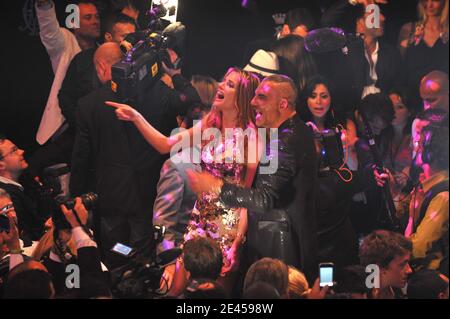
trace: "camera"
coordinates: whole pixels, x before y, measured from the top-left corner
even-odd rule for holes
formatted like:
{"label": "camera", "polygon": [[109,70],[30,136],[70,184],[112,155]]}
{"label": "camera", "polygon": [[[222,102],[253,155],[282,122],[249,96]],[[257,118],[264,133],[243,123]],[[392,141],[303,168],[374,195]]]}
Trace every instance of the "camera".
{"label": "camera", "polygon": [[111,250],[128,260],[126,264],[111,271],[113,282],[113,294],[120,298],[153,298],[159,295],[164,295],[164,292],[160,291],[160,282],[165,267],[176,259],[181,253],[181,249],[177,248],[165,251],[158,255],[156,253],[156,246],[163,241],[165,231],[165,227],[156,225],[153,228],[153,236],[139,244],[139,248],[134,249],[118,242]]}
{"label": "camera", "polygon": [[112,66],[112,78],[111,87],[121,101],[125,103],[135,102],[138,98],[140,94],[152,86],[162,76],[162,63],[172,69],[179,69],[181,66],[181,58],[173,65],[166,49],[170,48],[175,50],[180,57],[184,49],[184,42],[186,35],[185,26],[178,22],[172,23],[164,28],[165,22],[162,18],[167,15],[167,10],[163,4],[153,5],[147,14],[150,18],[147,30],[128,35],[124,40],[131,44],[132,48],[125,53],[125,57],[120,61]]}
{"label": "camera", "polygon": [[327,168],[338,169],[343,166],[344,160],[344,154],[342,142],[341,137],[341,131],[337,128],[328,129],[321,131],[317,130],[317,129],[313,123],[309,122],[307,123],[313,130],[313,134],[316,141],[320,146],[319,160],[321,169]]}
{"label": "camera", "polygon": [[[65,229],[72,229],[62,212],[60,208],[61,205],[65,205],[69,210],[73,210],[75,203],[75,199],[70,197],[68,194],[68,183],[70,170],[67,164],[58,164],[46,168],[42,174],[40,194],[49,207],[51,214],[53,223],[56,229],[60,230]],[[97,202],[98,196],[97,194],[91,192],[81,195],[80,197],[83,204],[87,210],[94,210]],[[74,211],[76,217],[79,218],[75,211]]]}

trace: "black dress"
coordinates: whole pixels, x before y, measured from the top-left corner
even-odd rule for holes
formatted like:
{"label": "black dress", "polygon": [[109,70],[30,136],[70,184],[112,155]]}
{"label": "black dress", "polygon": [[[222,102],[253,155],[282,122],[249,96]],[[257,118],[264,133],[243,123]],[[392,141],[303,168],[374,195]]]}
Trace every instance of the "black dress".
{"label": "black dress", "polygon": [[449,44],[445,37],[441,37],[436,41],[432,47],[428,46],[423,39],[411,40],[405,55],[406,81],[411,94],[413,106],[419,111],[422,110],[422,103],[419,90],[421,79],[430,72],[437,70],[449,73]]}

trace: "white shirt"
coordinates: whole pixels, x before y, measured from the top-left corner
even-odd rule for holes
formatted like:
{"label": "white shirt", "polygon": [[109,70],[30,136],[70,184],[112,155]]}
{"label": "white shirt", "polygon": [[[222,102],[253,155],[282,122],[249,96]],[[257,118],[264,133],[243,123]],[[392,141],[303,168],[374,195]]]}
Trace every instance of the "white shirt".
{"label": "white shirt", "polygon": [[52,2],[50,6],[44,6],[40,8],[36,5],[36,10],[40,31],[40,38],[50,57],[53,71],[55,75],[48,100],[44,111],[36,137],[37,142],[42,145],[48,141],[51,136],[61,127],[65,120],[60,109],[58,99],[58,94],[70,63],[74,56],[79,53],[81,49],[74,34],[67,29],[60,27],[56,16],[55,7]]}
{"label": "white shirt", "polygon": [[1,182],[5,184],[11,184],[17,186],[22,190],[24,189],[22,185],[16,182],[5,177],[0,176],[0,182]]}
{"label": "white shirt", "polygon": [[[379,43],[377,40],[376,45],[376,47],[370,58],[368,54],[367,50],[365,50],[365,55],[366,59],[369,64],[369,75],[373,83],[374,84],[364,87],[362,95],[362,99],[366,96],[372,94],[380,93],[381,91],[378,87],[374,86],[378,79],[378,76],[376,72],[376,68],[378,60]],[[373,65],[371,65],[371,60],[373,63]]]}

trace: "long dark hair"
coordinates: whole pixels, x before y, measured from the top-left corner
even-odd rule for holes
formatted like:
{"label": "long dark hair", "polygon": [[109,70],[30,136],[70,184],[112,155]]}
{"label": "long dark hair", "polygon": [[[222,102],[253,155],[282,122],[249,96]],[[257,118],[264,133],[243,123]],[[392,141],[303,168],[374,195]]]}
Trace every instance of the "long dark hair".
{"label": "long dark hair", "polygon": [[[320,75],[316,75],[308,81],[304,91],[304,96],[302,99],[300,108],[299,113],[304,122],[315,122],[313,115],[309,109],[307,100],[311,97],[313,93],[317,86],[321,84],[325,86],[329,92],[331,98],[333,98],[335,90],[333,84],[326,78]],[[336,110],[336,109],[333,105],[333,100],[329,110],[326,115],[324,123],[325,128],[328,129],[335,127],[339,124],[343,125],[345,127],[346,122]]]}
{"label": "long dark hair", "polygon": [[316,72],[316,66],[311,54],[304,48],[304,40],[302,37],[294,35],[290,35],[276,41],[272,47],[272,51],[280,58],[280,69],[281,73],[285,74],[292,78],[299,88],[301,92],[306,86],[309,80]]}
{"label": "long dark hair", "polygon": [[[399,96],[404,105],[408,110],[410,112],[410,116],[408,121],[403,131],[404,135],[412,133],[411,132],[412,123],[415,117],[416,113],[413,107],[413,103],[410,103],[409,96],[410,95],[408,89],[404,87],[398,87],[391,89],[388,94],[388,96],[394,94]],[[395,108],[394,111],[395,113]]]}

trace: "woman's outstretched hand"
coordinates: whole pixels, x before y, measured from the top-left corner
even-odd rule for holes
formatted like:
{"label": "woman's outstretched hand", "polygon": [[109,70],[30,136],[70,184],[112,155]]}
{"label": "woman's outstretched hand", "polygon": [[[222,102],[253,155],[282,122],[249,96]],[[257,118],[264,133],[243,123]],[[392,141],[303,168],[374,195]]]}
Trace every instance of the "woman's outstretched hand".
{"label": "woman's outstretched hand", "polygon": [[140,113],[130,106],[126,104],[116,103],[117,102],[106,101],[105,104],[109,106],[113,107],[117,110],[115,110],[117,116],[119,120],[126,121],[134,122],[140,117]]}

